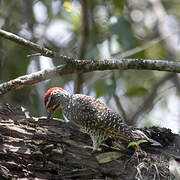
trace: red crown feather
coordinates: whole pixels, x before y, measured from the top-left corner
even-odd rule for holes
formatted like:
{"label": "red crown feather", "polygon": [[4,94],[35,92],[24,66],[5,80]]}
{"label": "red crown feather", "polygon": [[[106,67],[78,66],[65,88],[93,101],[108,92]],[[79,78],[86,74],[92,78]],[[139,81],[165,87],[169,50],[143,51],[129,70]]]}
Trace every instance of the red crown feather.
{"label": "red crown feather", "polygon": [[61,88],[59,87],[52,87],[54,88],[50,88],[44,95],[44,104],[45,102],[45,105],[48,100],[49,95],[55,90],[65,91]]}

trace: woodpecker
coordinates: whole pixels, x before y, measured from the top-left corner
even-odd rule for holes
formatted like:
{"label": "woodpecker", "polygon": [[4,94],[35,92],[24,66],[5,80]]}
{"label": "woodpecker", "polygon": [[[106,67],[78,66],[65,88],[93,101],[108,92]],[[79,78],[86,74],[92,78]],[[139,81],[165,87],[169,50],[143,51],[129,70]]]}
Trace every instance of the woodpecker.
{"label": "woodpecker", "polygon": [[130,138],[131,134],[131,130],[129,126],[124,122],[120,115],[112,110],[104,104],[101,101],[89,96],[81,94],[72,94],[59,87],[55,87],[49,89],[44,96],[44,101],[48,114],[49,119],[53,112],[59,108],[62,108],[62,111],[64,118],[75,124],[77,126],[84,132],[90,135],[93,143],[93,151],[97,150],[104,140],[105,141],[109,137],[117,137],[121,138],[126,139]]}

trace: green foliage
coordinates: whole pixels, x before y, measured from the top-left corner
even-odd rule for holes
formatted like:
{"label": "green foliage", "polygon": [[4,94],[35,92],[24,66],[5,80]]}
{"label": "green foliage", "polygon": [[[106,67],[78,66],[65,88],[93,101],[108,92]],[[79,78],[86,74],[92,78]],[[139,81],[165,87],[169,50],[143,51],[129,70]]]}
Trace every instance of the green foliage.
{"label": "green foliage", "polygon": [[164,57],[167,57],[167,53],[164,49],[162,43],[159,43],[151,47],[146,50],[146,56],[150,58],[151,60],[151,58],[158,59],[167,59]]}
{"label": "green foliage", "polygon": [[123,9],[125,4],[125,0],[112,0],[116,10],[119,12],[120,11],[121,13]]}
{"label": "green foliage", "polygon": [[3,64],[3,68],[1,70],[1,77],[4,81],[8,81],[9,79],[13,79],[21,75],[26,74],[27,67],[29,63],[29,61],[26,56],[28,55],[26,54],[30,54],[30,51],[28,49],[24,48],[22,48],[22,46],[16,44],[8,40],[4,40],[2,47],[6,52],[3,53],[5,53],[5,57],[6,59]]}
{"label": "green foliage", "polygon": [[120,44],[120,45],[124,51],[135,47],[135,43],[130,23],[122,16],[120,16],[119,18],[118,16],[118,20],[117,23],[114,24],[110,26],[110,35],[113,36],[111,35],[116,35],[118,36],[118,40]]}
{"label": "green foliage", "polygon": [[132,88],[127,90],[125,94],[127,96],[138,96],[143,94],[147,92],[147,89],[143,87],[134,87]]}
{"label": "green foliage", "polygon": [[128,148],[131,147],[135,147],[139,148],[139,146],[140,144],[148,142],[147,140],[142,140],[144,139],[140,140],[136,142],[131,142],[128,144]]}
{"label": "green foliage", "polygon": [[114,82],[110,79],[108,79],[104,81],[99,81],[95,83],[96,97],[105,96],[112,96],[115,91],[115,86]]}

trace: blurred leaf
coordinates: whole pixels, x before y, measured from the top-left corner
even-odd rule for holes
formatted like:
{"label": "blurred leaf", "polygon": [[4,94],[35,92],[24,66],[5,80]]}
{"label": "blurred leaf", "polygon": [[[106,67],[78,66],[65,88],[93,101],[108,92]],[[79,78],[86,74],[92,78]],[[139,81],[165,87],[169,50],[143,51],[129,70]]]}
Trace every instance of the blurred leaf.
{"label": "blurred leaf", "polygon": [[138,143],[136,144],[140,145],[140,144],[148,142],[147,140],[142,139],[136,142]]}
{"label": "blurred leaf", "polygon": [[65,8],[67,12],[78,13],[79,14],[80,13],[80,9],[77,8],[72,5],[72,2],[71,2],[67,0],[65,0],[63,5],[64,5]]}
{"label": "blurred leaf", "polygon": [[129,147],[133,147],[137,146],[137,143],[133,141],[134,142],[130,142],[128,145],[128,149]]}
{"label": "blurred leaf", "polygon": [[123,10],[125,2],[125,0],[113,0],[113,2],[115,6],[115,8],[119,10],[121,12]]}
{"label": "blurred leaf", "polygon": [[127,50],[135,47],[135,42],[133,37],[133,33],[131,29],[131,25],[129,23],[125,18],[121,16],[115,24],[111,25],[110,30],[110,32],[111,36],[115,34],[116,35],[118,36],[118,40],[123,49],[123,50]]}
{"label": "blurred leaf", "polygon": [[98,81],[95,85],[96,97],[99,97],[103,95],[104,93],[104,83],[102,81]]}
{"label": "blurred leaf", "polygon": [[96,82],[95,86],[96,94],[97,97],[105,95],[110,96],[112,96],[115,90],[115,83],[110,79],[106,79],[105,81],[101,81],[103,80]]}
{"label": "blurred leaf", "polygon": [[88,47],[88,50],[86,54],[86,58],[88,59],[92,59],[96,60],[100,58],[98,58],[99,56],[99,52],[97,47],[95,46],[92,46]]}
{"label": "blurred leaf", "polygon": [[23,47],[19,45],[7,40],[4,40],[4,42],[3,46],[4,50],[7,55],[6,56],[6,61],[4,61],[2,68],[1,66],[1,71],[0,78],[4,80],[4,81],[8,81],[8,80],[16,78],[18,76],[26,74],[27,67],[29,63],[29,61],[26,56],[27,56],[28,52],[30,54],[31,50],[30,52],[27,48],[21,48]]}
{"label": "blurred leaf", "polygon": [[66,10],[66,11],[71,12],[73,8],[72,7],[72,3],[66,0],[65,2],[64,0],[64,6]]}
{"label": "blurred leaf", "polygon": [[162,43],[158,43],[156,44],[151,47],[147,49],[146,49],[145,53],[146,51],[146,57],[150,58],[151,59],[165,59],[167,56],[167,51],[164,50],[164,45]]}
{"label": "blurred leaf", "polygon": [[134,96],[141,95],[147,92],[148,90],[146,88],[142,87],[137,87],[129,89],[128,89],[125,94],[127,96]]}
{"label": "blurred leaf", "polygon": [[101,164],[107,163],[117,159],[122,155],[118,152],[108,152],[106,153],[102,153],[96,156],[97,161]]}
{"label": "blurred leaf", "polygon": [[131,142],[128,144],[128,148],[131,147],[139,147],[140,144],[148,142],[147,140],[141,139],[142,140],[138,140],[136,143],[135,141]]}
{"label": "blurred leaf", "polygon": [[116,87],[115,82],[110,79],[106,79],[105,83],[105,87],[104,91],[106,95],[111,96],[114,94],[115,90]]}

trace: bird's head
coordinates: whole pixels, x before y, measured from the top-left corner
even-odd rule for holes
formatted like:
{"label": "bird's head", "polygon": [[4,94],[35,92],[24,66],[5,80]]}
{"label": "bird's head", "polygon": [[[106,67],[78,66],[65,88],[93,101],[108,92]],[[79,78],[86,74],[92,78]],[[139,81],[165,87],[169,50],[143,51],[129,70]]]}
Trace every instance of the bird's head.
{"label": "bird's head", "polygon": [[59,108],[61,108],[61,107],[66,100],[67,99],[67,95],[69,95],[69,93],[63,89],[59,87],[52,87],[54,88],[50,88],[44,95],[44,101],[46,109],[48,113],[48,118],[50,118],[52,113]]}

